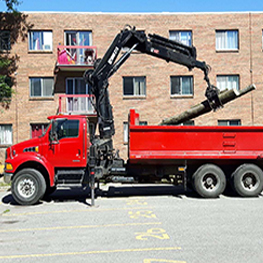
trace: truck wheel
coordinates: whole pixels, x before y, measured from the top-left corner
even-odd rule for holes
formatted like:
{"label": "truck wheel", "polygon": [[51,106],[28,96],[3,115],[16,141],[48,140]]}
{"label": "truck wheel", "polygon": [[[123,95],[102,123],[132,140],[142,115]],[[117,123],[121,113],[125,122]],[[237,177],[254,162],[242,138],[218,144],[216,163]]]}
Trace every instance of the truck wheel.
{"label": "truck wheel", "polygon": [[196,191],[200,196],[207,198],[215,198],[222,194],[225,189],[226,185],[226,179],[223,171],[217,166],[213,164],[205,164],[198,168],[196,172],[194,173],[193,178],[193,184]]}
{"label": "truck wheel", "polygon": [[240,196],[245,197],[255,197],[259,195],[262,192],[263,188],[263,172],[257,165],[251,164],[244,164],[240,166],[239,166],[232,175],[231,180],[232,178],[232,185],[234,189]]}
{"label": "truck wheel", "polygon": [[27,168],[20,171],[16,174],[15,175],[13,179],[11,189],[13,197],[18,204],[25,205],[31,205],[36,203],[43,197],[46,190],[46,183],[44,178],[40,172],[34,169],[28,168]]}

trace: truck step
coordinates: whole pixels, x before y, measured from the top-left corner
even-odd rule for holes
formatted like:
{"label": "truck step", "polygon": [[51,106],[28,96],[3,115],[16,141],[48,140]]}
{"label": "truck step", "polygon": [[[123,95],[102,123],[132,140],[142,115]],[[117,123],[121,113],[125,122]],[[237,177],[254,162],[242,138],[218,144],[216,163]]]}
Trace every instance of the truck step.
{"label": "truck step", "polygon": [[58,170],[56,176],[56,183],[61,185],[70,184],[80,184],[82,183],[85,172],[84,170]]}

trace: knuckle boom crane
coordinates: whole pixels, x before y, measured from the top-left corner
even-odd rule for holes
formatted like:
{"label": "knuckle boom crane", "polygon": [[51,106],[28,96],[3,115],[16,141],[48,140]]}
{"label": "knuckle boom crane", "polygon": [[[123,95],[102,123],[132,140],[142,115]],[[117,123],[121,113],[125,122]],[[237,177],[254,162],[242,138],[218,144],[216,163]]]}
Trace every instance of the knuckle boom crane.
{"label": "knuckle boom crane", "polygon": [[[168,62],[173,62],[184,66],[191,70],[194,68],[198,68],[204,72],[204,79],[207,84],[207,88],[205,94],[209,102],[210,106],[214,110],[222,106],[218,96],[218,90],[215,86],[211,85],[208,75],[210,68],[204,61],[200,61],[196,59],[197,55],[195,46],[188,46],[176,41],[171,40],[155,34],[149,34],[147,35],[143,32],[138,30],[134,27],[126,26],[115,38],[102,59],[97,59],[92,70],[87,70],[84,74],[84,78],[91,88],[91,93],[95,95],[96,99],[96,103],[95,107],[98,115],[99,136],[95,136],[94,130],[90,137],[91,141],[90,154],[88,164],[88,169],[90,178],[94,177],[101,178],[103,174],[107,174],[111,168],[113,163],[118,161],[118,156],[114,154],[112,137],[115,133],[113,115],[108,93],[109,79],[126,61],[134,50],[162,59]],[[126,52],[117,60],[119,54],[124,47]]]}
{"label": "knuckle boom crane", "polygon": [[[219,94],[218,89],[211,85],[208,77],[209,67],[206,63],[196,60],[196,49],[157,35],[148,35],[128,26],[117,35],[101,60],[96,60],[93,70],[88,70],[84,74],[85,81],[90,85],[92,94],[96,96],[96,106],[97,116],[96,120],[90,120],[88,129],[86,116],[75,115],[55,116],[50,116],[51,123],[43,135],[33,139],[10,146],[6,151],[5,170],[4,178],[7,183],[12,181],[12,194],[16,202],[23,205],[36,204],[44,195],[48,195],[59,185],[80,183],[84,187],[90,185],[91,191],[91,206],[95,203],[95,183],[101,180],[117,182],[156,182],[163,178],[176,185],[183,185],[186,191],[189,184],[201,197],[214,198],[222,194],[228,181],[237,193],[242,196],[257,197],[263,190],[263,127],[258,126],[252,127],[179,126],[148,125],[144,126],[139,125],[139,114],[134,109],[130,110],[128,123],[129,129],[128,154],[129,158],[126,162],[118,156],[113,147],[114,124],[112,109],[108,94],[109,79],[129,57],[133,50],[185,66],[189,69],[198,68],[204,72],[204,78],[207,84],[206,94],[207,100],[199,104],[201,109],[193,107],[183,117],[189,113],[192,118],[199,116],[255,89],[255,85],[251,85],[242,90],[231,89]],[[171,121],[163,120],[165,125],[182,123],[182,118],[175,118]],[[99,135],[95,135],[95,129],[98,124]],[[123,55],[118,59],[119,52]],[[126,52],[120,51],[125,47]]]}

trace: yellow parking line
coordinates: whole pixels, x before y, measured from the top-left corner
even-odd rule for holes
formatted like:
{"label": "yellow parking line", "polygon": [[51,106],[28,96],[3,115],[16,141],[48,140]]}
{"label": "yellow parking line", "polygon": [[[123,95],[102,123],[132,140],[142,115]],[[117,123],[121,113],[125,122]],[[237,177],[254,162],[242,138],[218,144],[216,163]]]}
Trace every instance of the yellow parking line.
{"label": "yellow parking line", "polygon": [[94,225],[89,225],[71,226],[65,226],[51,227],[33,228],[14,229],[4,229],[0,230],[0,233],[9,232],[21,232],[34,231],[55,230],[72,229],[76,229],[93,228],[97,228],[116,227],[134,226],[147,225],[158,225],[163,224],[160,222],[148,222],[144,223],[135,223],[117,224],[112,224]]}
{"label": "yellow parking line", "polygon": [[115,208],[104,209],[96,208],[91,208],[76,210],[66,210],[48,211],[31,212],[17,213],[10,213],[2,215],[4,216],[8,216],[8,217],[12,216],[16,216],[33,215],[39,215],[48,214],[67,213],[86,212],[100,212],[113,211],[132,210],[143,210],[153,207],[148,206],[143,207],[139,206],[141,207],[133,207]]}
{"label": "yellow parking line", "polygon": [[110,250],[90,251],[76,252],[56,253],[38,254],[18,255],[14,255],[0,256],[0,259],[12,259],[31,258],[46,257],[65,256],[85,255],[90,254],[99,254],[116,253],[135,252],[155,251],[162,251],[175,250],[179,250],[182,248],[180,247],[158,247],[156,248],[148,248],[128,249]]}
{"label": "yellow parking line", "polygon": [[163,262],[168,263],[166,262],[171,263],[186,263],[186,261],[180,261],[161,259],[144,259],[143,263],[148,263],[159,262]]}

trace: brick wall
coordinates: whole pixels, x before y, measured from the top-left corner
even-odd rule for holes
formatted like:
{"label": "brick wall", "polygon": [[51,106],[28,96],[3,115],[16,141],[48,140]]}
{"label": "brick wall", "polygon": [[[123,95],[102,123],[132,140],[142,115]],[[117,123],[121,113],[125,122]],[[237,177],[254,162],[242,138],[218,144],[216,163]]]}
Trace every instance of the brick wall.
{"label": "brick wall", "polygon": [[[27,40],[23,42],[19,39],[13,47],[11,52],[19,55],[19,67],[17,71],[17,81],[16,92],[9,110],[1,113],[1,123],[13,123],[13,142],[16,143],[30,138],[30,123],[46,122],[46,117],[56,113],[58,106],[58,93],[65,93],[65,77],[81,76],[82,72],[68,72],[58,73],[57,78],[54,98],[46,100],[30,99],[29,92],[29,77],[52,77],[54,74],[57,52],[56,48],[59,43],[64,44],[64,30],[91,30],[93,43],[98,49],[98,57],[103,56],[114,37],[127,24],[133,25],[147,33],[155,33],[165,37],[169,37],[169,30],[192,30],[193,44],[197,49],[197,56],[199,60],[207,62],[212,68],[210,75],[211,83],[216,85],[216,75],[235,74],[240,75],[240,85],[241,89],[253,82],[258,86],[256,91],[228,104],[221,110],[195,119],[195,125],[217,125],[217,119],[241,119],[242,125],[262,125],[263,121],[262,106],[262,93],[263,89],[262,74],[263,63],[262,44],[263,13],[247,13],[163,14],[125,14],[81,13],[29,13],[27,18],[33,25],[33,30],[53,30],[53,52],[29,52]],[[162,119],[179,113],[204,99],[206,85],[203,79],[203,72],[197,69],[190,72],[182,66],[166,62],[156,58],[134,52],[129,59],[110,80],[110,95],[115,119],[116,133],[114,139],[115,147],[121,150],[121,156],[126,158],[126,147],[123,143],[123,122],[127,120],[129,109],[136,108],[140,114],[141,120],[146,121],[150,124],[158,124]],[[170,75],[190,75],[194,77],[194,96],[190,98],[170,98]],[[146,99],[123,99],[122,76],[146,76]],[[216,52],[215,45],[215,30],[226,30],[234,29],[239,31],[239,52]],[[4,152],[1,148],[0,153],[0,160],[2,160]]]}

